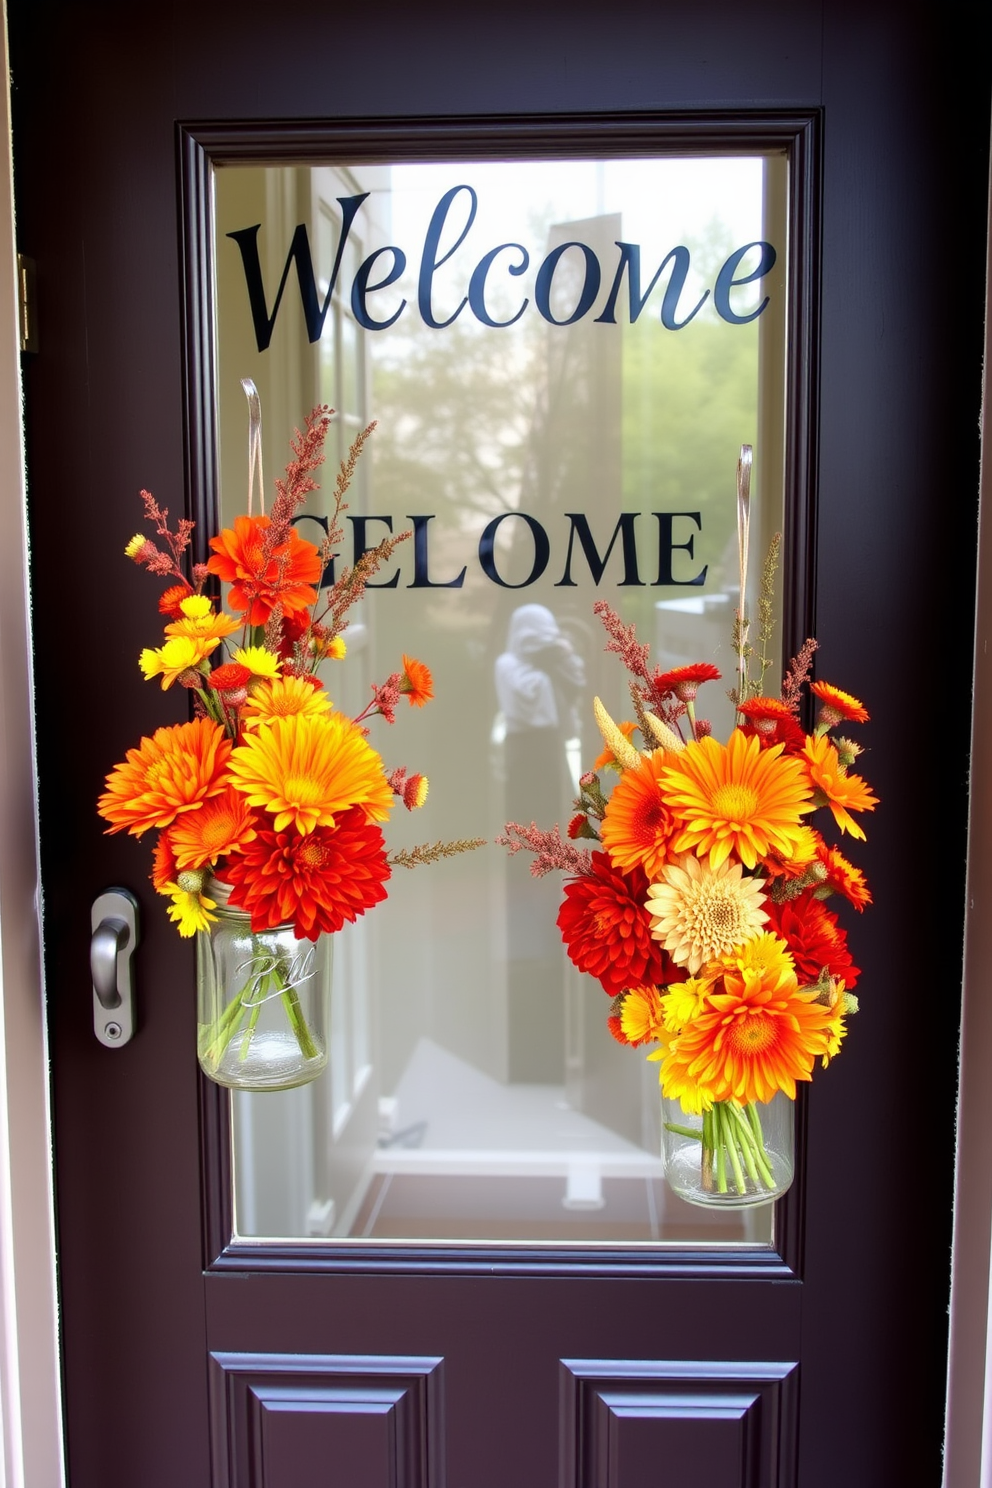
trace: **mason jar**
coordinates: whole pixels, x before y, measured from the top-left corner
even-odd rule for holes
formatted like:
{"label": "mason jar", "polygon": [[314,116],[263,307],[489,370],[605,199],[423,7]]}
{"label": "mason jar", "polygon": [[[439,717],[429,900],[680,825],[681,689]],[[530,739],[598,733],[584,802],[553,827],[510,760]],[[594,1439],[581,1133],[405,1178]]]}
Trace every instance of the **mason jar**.
{"label": "mason jar", "polygon": [[687,1114],[678,1100],[662,1097],[662,1151],[667,1182],[675,1193],[692,1204],[734,1209],[771,1202],[786,1192],[794,1177],[794,1102],[781,1090],[768,1102],[739,1103],[735,1101],[714,1102],[711,1110],[700,1115]]}
{"label": "mason jar", "polygon": [[331,951],[329,935],[320,935],[316,942],[297,938],[291,923],[260,931],[252,931],[249,914],[228,905],[229,886],[214,880],[208,891],[217,904],[215,921],[197,936],[198,1032],[197,1042],[199,1063],[208,1077],[223,1086],[248,1090],[282,1090],[302,1085],[318,1077],[328,1062],[328,1011]]}

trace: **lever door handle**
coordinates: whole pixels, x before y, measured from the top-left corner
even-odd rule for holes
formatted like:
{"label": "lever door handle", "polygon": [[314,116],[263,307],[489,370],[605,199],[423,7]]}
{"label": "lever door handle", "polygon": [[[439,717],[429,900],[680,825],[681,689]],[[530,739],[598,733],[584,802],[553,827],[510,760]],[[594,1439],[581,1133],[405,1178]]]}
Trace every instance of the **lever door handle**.
{"label": "lever door handle", "polygon": [[94,1029],[97,1039],[107,1047],[116,1048],[128,1042],[134,1032],[134,991],[133,954],[138,942],[138,902],[126,889],[114,888],[106,891],[94,901],[91,912],[90,964],[92,984]]}

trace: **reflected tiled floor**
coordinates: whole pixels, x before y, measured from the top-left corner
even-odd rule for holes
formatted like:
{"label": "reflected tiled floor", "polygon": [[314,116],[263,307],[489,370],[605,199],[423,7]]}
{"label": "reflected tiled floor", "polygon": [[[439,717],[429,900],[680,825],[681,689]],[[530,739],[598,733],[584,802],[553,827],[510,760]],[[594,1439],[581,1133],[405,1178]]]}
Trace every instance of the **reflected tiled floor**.
{"label": "reflected tiled floor", "polygon": [[560,1177],[438,1175],[388,1173],[375,1175],[351,1232],[352,1238],[401,1239],[430,1239],[518,1241],[522,1238],[569,1243],[625,1243],[663,1240],[672,1243],[694,1244],[699,1242],[748,1243],[767,1241],[767,1234],[755,1234],[755,1219],[739,1211],[726,1213],[689,1206],[670,1193],[662,1178],[604,1178],[601,1183],[602,1207],[568,1206],[566,1180]]}

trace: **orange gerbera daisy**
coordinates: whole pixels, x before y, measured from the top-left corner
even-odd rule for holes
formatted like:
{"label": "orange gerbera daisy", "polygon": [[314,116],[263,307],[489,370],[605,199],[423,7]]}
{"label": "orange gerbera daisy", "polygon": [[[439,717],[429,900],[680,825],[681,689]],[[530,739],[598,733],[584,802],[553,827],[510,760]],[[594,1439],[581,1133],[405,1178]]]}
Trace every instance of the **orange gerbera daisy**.
{"label": "orange gerbera daisy", "polygon": [[292,823],[304,836],[319,825],[334,826],[336,815],[354,805],[362,805],[366,817],[377,822],[388,818],[393,796],[379,755],[371,748],[356,725],[339,712],[324,718],[298,714],[280,717],[249,735],[232,753],[229,768],[230,781],[252,804],[272,813],[277,833]]}
{"label": "orange gerbera daisy", "polygon": [[622,870],[642,866],[649,879],[657,877],[670,855],[671,837],[678,823],[666,803],[660,779],[666,766],[675,757],[659,749],[641,759],[638,765],[624,771],[611,794],[600,829],[600,836],[613,864]]}
{"label": "orange gerbera daisy", "polygon": [[160,833],[156,843],[153,855],[153,869],[150,877],[155,889],[160,892],[164,892],[168,884],[175,879],[177,871],[175,856],[171,846],[169,830]]}
{"label": "orange gerbera daisy", "polygon": [[822,843],[817,854],[827,873],[827,884],[845,897],[860,912],[873,901],[863,872],[850,863],[838,850]]}
{"label": "orange gerbera daisy", "polygon": [[197,810],[186,813],[169,829],[170,846],[179,869],[200,868],[229,853],[239,851],[256,836],[256,821],[245,797],[229,786],[222,793],[207,800]]}
{"label": "orange gerbera daisy", "polygon": [[179,815],[194,809],[206,799],[224,790],[223,776],[231,754],[231,744],[220,727],[210,719],[198,718],[189,723],[157,729],[153,736],[142,738],[137,749],[128,750],[125,762],[116,766],[106,779],[107,790],[98,800],[98,812],[111,823],[109,834],[125,830],[138,837],[151,827],[163,828],[171,825]]}
{"label": "orange gerbera daisy", "polygon": [[668,806],[680,822],[672,847],[675,854],[691,850],[701,857],[708,855],[711,868],[717,868],[733,851],[749,869],[774,848],[790,857],[800,839],[800,816],[811,809],[809,782],[800,760],[783,754],[781,745],[763,750],[757,738],[748,738],[735,728],[726,746],[709,736],[689,743],[680,754],[668,758],[659,779]]}
{"label": "orange gerbera daisy", "polygon": [[321,716],[331,712],[331,701],[322,688],[315,688],[308,679],[287,675],[259,684],[250,695],[243,714],[243,728],[251,730],[276,718],[296,715]]}
{"label": "orange gerbera daisy", "polygon": [[662,697],[672,693],[681,701],[686,703],[694,701],[701,683],[712,680],[719,680],[721,674],[717,667],[710,663],[695,663],[674,668],[666,672],[656,672],[652,682],[656,694]]}
{"label": "orange gerbera daisy", "polygon": [[768,1102],[780,1089],[794,1100],[797,1080],[810,1080],[815,1059],[828,1053],[835,1032],[833,1011],[815,1002],[815,992],[800,991],[791,959],[778,937],[768,934],[751,943],[736,957],[721,958],[722,978],[705,998],[700,1011],[674,1040],[661,1066],[662,1092],[673,1095],[693,1084],[702,1087],[712,1099],[742,1102]]}
{"label": "orange gerbera daisy", "polygon": [[400,684],[400,692],[407,695],[411,706],[422,707],[434,696],[432,675],[428,667],[417,659],[404,654],[402,658],[403,668],[403,679]]}
{"label": "orange gerbera daisy", "polygon": [[825,729],[833,727],[843,720],[859,722],[869,722],[869,714],[860,701],[850,694],[825,682],[813,682],[809,690],[822,701],[818,722],[818,727]]}
{"label": "orange gerbera daisy", "polygon": [[[607,746],[597,757],[592,766],[593,773],[608,766],[619,768],[613,751]],[[616,723],[616,726],[626,739],[630,740],[638,725],[636,721],[624,721]]]}
{"label": "orange gerbera daisy", "polygon": [[775,849],[761,858],[761,866],[773,877],[793,879],[805,873],[816,860],[823,845],[823,839],[815,829],[805,824],[798,829],[798,834],[791,846],[791,853],[787,856]]}
{"label": "orange gerbera daisy", "polygon": [[865,840],[865,833],[849,813],[853,810],[872,811],[878,800],[861,776],[845,773],[836,748],[824,734],[808,738],[801,757],[805,764],[809,782],[819,798],[818,804],[828,805],[840,829],[861,840]]}
{"label": "orange gerbera daisy", "polygon": [[317,598],[316,584],[321,574],[321,562],[318,548],[302,539],[293,527],[290,536],[265,556],[265,536],[270,526],[270,519],[264,516],[236,517],[233,529],[225,529],[209,541],[214,553],[207,564],[208,570],[230,585],[228,601],[232,608],[245,613],[246,622],[254,626],[266,624],[276,604],[288,615],[309,607]]}

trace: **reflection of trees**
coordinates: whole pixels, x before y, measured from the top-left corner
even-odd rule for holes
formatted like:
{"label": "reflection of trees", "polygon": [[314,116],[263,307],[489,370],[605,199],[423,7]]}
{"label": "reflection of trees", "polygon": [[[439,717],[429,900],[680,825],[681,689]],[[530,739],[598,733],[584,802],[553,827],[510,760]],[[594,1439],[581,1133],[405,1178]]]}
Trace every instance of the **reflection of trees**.
{"label": "reflection of trees", "polygon": [[[518,502],[534,401],[534,335],[511,334],[478,326],[465,310],[454,324],[438,332],[411,316],[407,334],[374,362],[374,404],[380,426],[376,436],[376,493],[382,510],[403,510],[416,495],[420,511],[444,514],[443,526],[458,524],[464,514],[484,513],[487,517]],[[477,527],[470,518],[460,524]]]}

